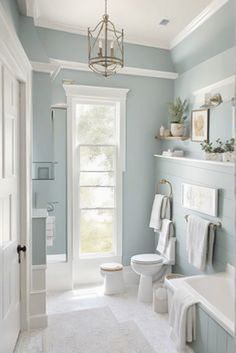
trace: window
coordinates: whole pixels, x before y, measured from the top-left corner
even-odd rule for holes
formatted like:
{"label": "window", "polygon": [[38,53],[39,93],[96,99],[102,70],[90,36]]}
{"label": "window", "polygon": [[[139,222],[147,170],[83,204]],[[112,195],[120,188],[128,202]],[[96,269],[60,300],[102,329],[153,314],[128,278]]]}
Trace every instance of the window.
{"label": "window", "polygon": [[[87,273],[91,270],[92,265],[96,271],[98,261],[102,261],[103,256],[110,257],[111,261],[121,261],[122,249],[122,178],[125,167],[125,128],[126,96],[129,90],[104,87],[98,87],[74,85],[64,85],[69,109],[68,114],[68,173],[69,177],[68,208],[69,219],[68,226],[71,231],[72,250],[74,255],[73,259],[84,266],[89,266]],[[96,257],[96,263],[89,260]]]}
{"label": "window", "polygon": [[79,179],[79,203],[80,255],[115,253],[114,247],[116,232],[116,198],[117,152],[118,140],[116,122],[116,103],[101,103],[78,103],[76,106],[76,124],[77,140],[79,152],[78,157]]}

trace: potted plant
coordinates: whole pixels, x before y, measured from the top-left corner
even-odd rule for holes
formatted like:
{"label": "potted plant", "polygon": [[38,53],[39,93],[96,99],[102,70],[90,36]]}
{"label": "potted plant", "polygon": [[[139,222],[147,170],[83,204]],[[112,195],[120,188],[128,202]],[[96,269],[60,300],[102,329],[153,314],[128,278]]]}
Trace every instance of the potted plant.
{"label": "potted plant", "polygon": [[223,147],[224,148],[223,159],[224,162],[234,162],[236,158],[235,157],[235,139],[233,138],[229,139],[231,140],[226,140],[226,141]]}
{"label": "potted plant", "polygon": [[212,160],[213,148],[213,143],[211,142],[209,142],[206,140],[200,144],[202,148],[202,149],[205,153],[205,159],[208,160]]}
{"label": "potted plant", "polygon": [[216,142],[217,143],[216,147],[214,147],[212,142],[209,142],[205,141],[202,143],[201,144],[202,149],[205,153],[205,159],[208,160],[218,161],[222,161],[222,156],[224,152],[223,143],[220,139],[217,139]]}
{"label": "potted plant", "polygon": [[174,136],[178,137],[183,136],[184,132],[184,121],[185,121],[187,117],[185,114],[186,110],[187,112],[188,105],[187,100],[182,101],[180,97],[176,98],[175,102],[169,103],[169,112],[171,120],[171,132],[172,136]]}

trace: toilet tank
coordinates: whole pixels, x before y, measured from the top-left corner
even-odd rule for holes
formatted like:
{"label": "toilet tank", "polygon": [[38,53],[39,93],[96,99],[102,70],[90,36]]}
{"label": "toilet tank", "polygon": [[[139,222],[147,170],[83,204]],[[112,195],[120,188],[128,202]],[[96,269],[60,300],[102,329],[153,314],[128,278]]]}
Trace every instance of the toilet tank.
{"label": "toilet tank", "polygon": [[175,260],[176,246],[176,237],[171,237],[169,241],[168,245],[164,254],[160,254],[163,255],[166,259],[168,264],[173,265],[175,264]]}

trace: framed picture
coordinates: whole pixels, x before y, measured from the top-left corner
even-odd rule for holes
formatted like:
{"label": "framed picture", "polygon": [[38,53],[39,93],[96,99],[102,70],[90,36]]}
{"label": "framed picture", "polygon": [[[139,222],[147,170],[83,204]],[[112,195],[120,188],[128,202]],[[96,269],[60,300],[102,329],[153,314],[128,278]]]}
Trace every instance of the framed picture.
{"label": "framed picture", "polygon": [[195,185],[183,183],[182,186],[182,206],[185,208],[206,214],[212,216],[217,217],[218,213],[218,189],[217,189]]}
{"label": "framed picture", "polygon": [[194,110],[192,111],[191,122],[191,140],[195,142],[199,142],[208,141],[209,139],[209,109],[202,109],[198,110]]}

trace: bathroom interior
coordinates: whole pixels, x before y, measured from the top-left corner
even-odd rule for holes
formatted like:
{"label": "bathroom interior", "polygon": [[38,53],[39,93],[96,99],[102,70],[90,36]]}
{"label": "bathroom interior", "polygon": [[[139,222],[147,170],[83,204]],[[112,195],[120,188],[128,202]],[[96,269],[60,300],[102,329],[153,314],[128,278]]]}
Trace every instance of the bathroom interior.
{"label": "bathroom interior", "polygon": [[[17,35],[32,66],[32,110],[31,153],[32,171],[31,196],[32,206],[31,273],[29,317],[30,329],[21,333],[14,353],[68,352],[95,353],[173,353],[182,352],[205,353],[236,353],[236,298],[235,168],[236,40],[236,0],[177,0],[175,6],[171,0],[140,2],[122,0],[119,7],[114,0],[107,1],[108,18],[124,30],[123,56],[124,66],[114,74],[93,71],[88,66],[88,43],[87,32],[73,30],[75,25],[93,27],[104,11],[104,1],[66,1],[35,1],[40,15],[22,9],[21,1],[1,0],[2,6],[17,24]],[[150,13],[149,7],[157,10],[155,29],[161,35],[159,43],[149,28],[144,29]],[[142,18],[137,35],[126,41],[133,24]],[[73,16],[73,8],[82,11]],[[71,18],[75,24],[64,23]],[[163,43],[170,38],[168,46]]]}

